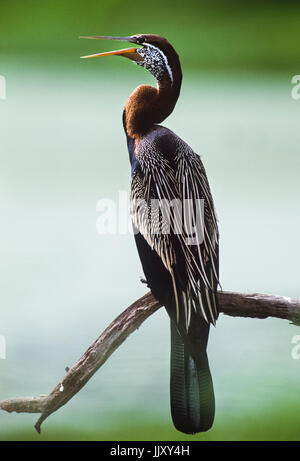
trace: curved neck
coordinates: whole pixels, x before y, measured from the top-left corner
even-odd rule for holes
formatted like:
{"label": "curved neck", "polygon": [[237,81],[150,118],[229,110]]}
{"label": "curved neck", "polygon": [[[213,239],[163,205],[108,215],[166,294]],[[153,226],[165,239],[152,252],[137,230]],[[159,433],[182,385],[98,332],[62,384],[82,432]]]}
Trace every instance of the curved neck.
{"label": "curved neck", "polygon": [[166,78],[158,82],[158,88],[155,88],[149,85],[142,85],[136,88],[129,97],[125,105],[125,129],[127,134],[132,138],[138,138],[150,130],[153,125],[161,123],[164,120],[172,113],[178,99],[180,92],[182,78],[181,69],[179,68],[176,73],[173,83],[171,82],[170,78]]}

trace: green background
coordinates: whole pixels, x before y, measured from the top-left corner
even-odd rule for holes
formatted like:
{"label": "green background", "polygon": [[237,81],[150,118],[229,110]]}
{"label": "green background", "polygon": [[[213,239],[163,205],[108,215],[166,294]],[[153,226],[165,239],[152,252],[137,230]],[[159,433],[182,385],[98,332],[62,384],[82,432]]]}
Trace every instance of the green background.
{"label": "green background", "polygon": [[[97,204],[102,197],[117,200],[119,191],[130,191],[130,169],[121,119],[123,105],[131,91],[140,83],[154,84],[151,75],[124,59],[113,57],[85,61],[78,58],[83,55],[127,46],[122,43],[78,40],[78,35],[126,35],[138,33],[156,33],[167,37],[180,55],[184,77],[181,95],[174,112],[164,124],[176,132],[202,156],[209,178],[219,219],[220,234],[221,282],[224,290],[262,292],[299,297],[299,189],[300,101],[291,98],[291,77],[300,73],[299,50],[300,9],[296,2],[204,1],[168,2],[0,0],[0,74],[6,78],[7,98],[0,101],[0,306],[1,311],[0,334],[6,337],[6,360],[0,360],[0,399],[49,393],[62,377],[66,366],[71,366],[107,325],[146,289],[138,280],[142,273],[132,235],[100,235],[96,232]],[[210,332],[209,354],[216,395],[216,417],[214,427],[204,435],[186,436],[173,429],[169,408],[169,326],[167,316],[162,308],[144,323],[113,355],[105,365],[73,399],[45,422],[39,437],[32,427],[38,415],[0,413],[0,440],[300,440],[300,361],[292,358],[292,338],[300,333],[299,327],[282,320],[261,320],[230,318],[221,315],[216,328]]]}

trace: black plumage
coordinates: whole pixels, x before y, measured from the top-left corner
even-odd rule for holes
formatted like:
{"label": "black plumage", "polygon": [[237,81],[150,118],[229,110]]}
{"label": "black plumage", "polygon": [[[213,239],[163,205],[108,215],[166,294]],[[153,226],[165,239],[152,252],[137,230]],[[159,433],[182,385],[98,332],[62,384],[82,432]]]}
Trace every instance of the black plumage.
{"label": "black plumage", "polygon": [[[132,170],[131,196],[132,204],[132,218],[135,229],[135,240],[147,282],[154,295],[166,308],[171,320],[171,410],[175,427],[184,432],[193,433],[210,429],[214,418],[214,397],[212,381],[206,352],[210,323],[214,323],[218,316],[217,300],[215,295],[218,283],[218,230],[211,196],[204,168],[200,159],[189,146],[169,130],[163,127],[154,126],[152,130],[135,143],[128,141]],[[158,234],[154,233],[152,222],[159,209],[151,210],[152,201],[179,199],[182,202],[188,195],[194,203],[197,199],[204,199],[204,242],[200,245],[186,245],[185,241],[186,235],[175,234],[171,223],[170,233],[164,234],[160,232],[164,225],[164,216],[160,215]]]}
{"label": "black plumage", "polygon": [[170,317],[171,333],[171,376],[170,383],[172,416],[175,427],[182,432],[191,433],[208,430],[213,424],[215,409],[213,386],[206,352],[210,325],[215,323],[218,316],[218,309],[216,293],[219,275],[219,234],[213,201],[204,167],[199,157],[186,143],[170,130],[160,125],[173,110],[180,94],[182,75],[178,54],[166,39],[158,35],[141,34],[128,37],[86,37],[91,38],[104,38],[128,41],[141,47],[91,55],[85,57],[119,55],[130,59],[150,72],[156,78],[157,88],[147,85],[142,85],[135,89],[126,102],[123,117],[131,166],[131,213],[137,247],[145,276],[154,296],[165,306]]}

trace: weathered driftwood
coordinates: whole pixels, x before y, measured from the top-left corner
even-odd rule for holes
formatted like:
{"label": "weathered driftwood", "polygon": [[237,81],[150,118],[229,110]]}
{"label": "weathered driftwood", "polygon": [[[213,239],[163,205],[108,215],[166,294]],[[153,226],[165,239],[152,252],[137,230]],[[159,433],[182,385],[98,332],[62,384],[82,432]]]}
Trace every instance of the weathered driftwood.
{"label": "weathered driftwood", "polygon": [[[116,318],[87,350],[79,360],[68,370],[63,378],[52,391],[49,395],[42,395],[38,397],[22,397],[0,401],[0,408],[9,412],[42,413],[35,426],[36,430],[40,432],[42,422],[50,415],[70,400],[87,382],[109,357],[125,340],[129,335],[141,325],[143,321],[161,307],[150,291],[135,302]],[[264,294],[245,294],[229,292],[218,292],[220,311],[226,315],[242,317],[263,318],[272,317],[286,319],[298,324],[300,320],[300,300]]]}

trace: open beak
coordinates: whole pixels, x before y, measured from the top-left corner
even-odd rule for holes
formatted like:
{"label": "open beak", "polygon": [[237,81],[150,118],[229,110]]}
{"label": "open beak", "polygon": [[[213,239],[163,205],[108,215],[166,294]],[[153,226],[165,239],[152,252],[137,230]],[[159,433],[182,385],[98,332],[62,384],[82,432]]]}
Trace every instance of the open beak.
{"label": "open beak", "polygon": [[[91,58],[105,56],[116,55],[126,57],[136,62],[142,61],[142,57],[140,55],[137,51],[137,48],[126,48],[128,49],[123,49],[119,50],[106,52],[83,56],[81,58],[85,59],[87,58]],[[99,39],[114,40],[131,42],[135,43],[135,39],[132,37],[121,37],[101,36],[82,36],[78,38],[89,39]]]}

